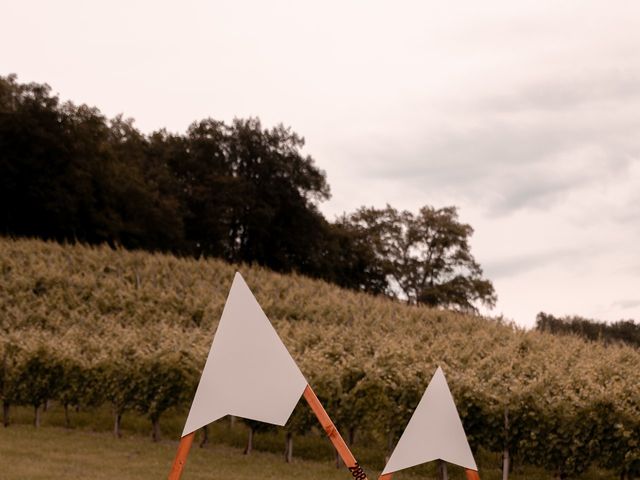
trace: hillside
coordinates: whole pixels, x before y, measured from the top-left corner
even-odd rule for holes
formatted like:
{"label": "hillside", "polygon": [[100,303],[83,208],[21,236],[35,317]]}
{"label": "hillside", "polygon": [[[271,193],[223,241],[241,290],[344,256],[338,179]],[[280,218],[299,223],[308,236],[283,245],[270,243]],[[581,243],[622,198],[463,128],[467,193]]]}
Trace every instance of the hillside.
{"label": "hillside", "polygon": [[[235,270],[241,272],[301,368],[341,430],[393,445],[438,364],[444,368],[472,446],[500,452],[505,448],[522,461],[542,466],[561,475],[578,473],[591,464],[630,474],[640,471],[640,351],[628,347],[600,345],[572,337],[560,337],[533,331],[524,331],[498,321],[408,305],[345,290],[297,275],[282,275],[246,265],[234,266],[212,259],[202,260],[97,247],[60,245],[33,240],[0,239],[0,356],[3,360],[0,386],[3,403],[39,406],[52,397],[67,405],[109,403],[121,414],[133,408],[146,413],[155,424],[167,409],[186,410],[206,355]],[[301,435],[311,423],[305,412],[296,411],[290,428]]]}

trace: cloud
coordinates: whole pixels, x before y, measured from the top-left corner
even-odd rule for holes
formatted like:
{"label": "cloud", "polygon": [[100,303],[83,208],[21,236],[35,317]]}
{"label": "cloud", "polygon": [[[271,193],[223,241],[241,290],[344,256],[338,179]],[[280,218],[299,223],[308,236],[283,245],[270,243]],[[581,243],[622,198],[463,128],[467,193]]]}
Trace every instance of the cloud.
{"label": "cloud", "polygon": [[493,261],[486,263],[484,270],[488,277],[494,279],[499,279],[518,276],[536,269],[544,268],[550,265],[569,265],[577,259],[583,258],[588,255],[593,255],[597,250],[593,247],[584,247],[586,248],[572,249],[566,248],[515,256]]}
{"label": "cloud", "polygon": [[[635,192],[630,197],[613,211],[612,217],[617,223],[626,224],[638,231],[640,231],[640,192]],[[631,178],[636,179],[635,188],[640,188],[640,172],[635,176]],[[639,171],[640,169],[640,160],[637,164]]]}
{"label": "cloud", "polygon": [[632,154],[640,153],[640,143],[629,147],[621,144],[614,138],[619,132],[598,131],[591,125],[579,127],[540,122],[526,127],[503,123],[494,123],[473,130],[435,134],[413,152],[403,152],[402,148],[395,149],[393,144],[381,146],[372,156],[379,160],[361,174],[366,177],[393,179],[430,191],[434,189],[446,191],[484,206],[490,215],[504,215],[523,208],[546,208],[562,199],[566,193],[606,181],[611,177],[623,175],[633,160]]}
{"label": "cloud", "polygon": [[537,110],[564,111],[594,104],[636,101],[640,98],[640,77],[635,71],[615,69],[604,71],[594,71],[569,78],[556,78],[552,81],[544,80],[525,87],[516,93],[491,96],[479,100],[477,104],[481,110],[492,112],[515,112],[525,110]]}
{"label": "cloud", "polygon": [[640,165],[640,118],[637,114],[640,102],[640,76],[629,73],[605,72],[597,76],[569,81],[562,79],[523,86],[518,93],[506,96],[487,96],[479,102],[459,103],[454,111],[442,112],[442,125],[436,125],[425,119],[416,118],[403,132],[372,137],[352,148],[353,158],[367,166],[358,174],[365,178],[394,180],[430,192],[443,192],[484,207],[489,216],[505,216],[522,209],[546,209],[564,201],[572,192],[593,190],[605,186],[618,184],[634,165]]}
{"label": "cloud", "polygon": [[620,308],[624,310],[631,309],[638,307],[640,307],[640,300],[636,299],[626,299],[622,300],[619,300],[612,303],[612,307],[616,308]]}

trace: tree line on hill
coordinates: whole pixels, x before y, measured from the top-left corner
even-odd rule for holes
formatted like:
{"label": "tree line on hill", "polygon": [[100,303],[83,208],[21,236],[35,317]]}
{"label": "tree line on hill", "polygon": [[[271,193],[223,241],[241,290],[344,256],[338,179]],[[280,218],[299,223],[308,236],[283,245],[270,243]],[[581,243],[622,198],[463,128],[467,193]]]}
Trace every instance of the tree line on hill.
{"label": "tree line on hill", "polygon": [[460,222],[455,207],[435,208],[426,205],[416,214],[392,208],[362,208],[329,222],[318,209],[318,204],[331,196],[326,176],[310,156],[303,154],[304,138],[282,125],[265,129],[258,118],[236,119],[229,124],[209,118],[191,123],[185,134],[175,134],[163,129],[143,135],[130,119],[119,116],[109,120],[97,108],[60,101],[47,84],[19,83],[15,74],[0,78],[0,232],[8,236],[26,236],[70,242],[98,243],[191,256],[213,256],[232,262],[255,263],[280,272],[294,271],[353,289],[400,298],[410,302],[473,311],[479,303],[493,306],[496,300],[495,290],[472,255],[469,243],[473,228]]}
{"label": "tree line on hill", "polygon": [[540,311],[536,318],[536,329],[540,331],[561,335],[567,335],[572,334],[591,341],[598,341],[607,344],[623,343],[636,348],[640,348],[640,324],[636,324],[633,320],[621,320],[611,323],[588,319],[578,316],[557,317]]}

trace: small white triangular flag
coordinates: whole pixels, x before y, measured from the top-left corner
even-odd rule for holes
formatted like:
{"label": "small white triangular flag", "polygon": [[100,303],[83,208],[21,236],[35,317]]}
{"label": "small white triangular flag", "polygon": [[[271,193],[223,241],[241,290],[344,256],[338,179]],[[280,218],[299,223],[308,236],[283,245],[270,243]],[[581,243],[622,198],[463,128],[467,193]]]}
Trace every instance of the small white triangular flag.
{"label": "small white triangular flag", "polygon": [[240,274],[236,273],[184,428],[182,436],[186,435],[228,414],[245,418],[284,426],[308,384]]}
{"label": "small white triangular flag", "polygon": [[438,367],[390,458],[382,474],[392,473],[424,463],[439,459],[473,470],[478,470],[470,448],[460,419],[442,369]]}

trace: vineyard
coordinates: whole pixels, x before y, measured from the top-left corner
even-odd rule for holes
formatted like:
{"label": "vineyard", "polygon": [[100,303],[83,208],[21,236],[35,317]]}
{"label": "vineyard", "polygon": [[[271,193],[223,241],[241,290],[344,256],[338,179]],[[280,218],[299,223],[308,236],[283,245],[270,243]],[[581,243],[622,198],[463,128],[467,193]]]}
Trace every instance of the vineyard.
{"label": "vineyard", "polygon": [[[36,423],[46,401],[54,400],[65,407],[94,408],[107,405],[114,411],[114,432],[118,434],[122,416],[134,410],[147,416],[158,438],[163,414],[169,411],[187,412],[236,268],[240,270],[287,347],[342,432],[352,440],[357,437],[393,447],[437,366],[443,366],[472,447],[498,452],[524,463],[541,466],[559,477],[576,476],[591,465],[609,469],[624,478],[640,476],[640,351],[631,347],[613,346],[519,329],[502,321],[413,306],[349,291],[297,275],[280,275],[257,267],[230,265],[217,260],[184,258],[102,247],[72,246],[37,241],[1,239],[0,244],[0,391],[5,423],[14,405],[32,406]],[[286,428],[291,437],[305,435],[316,423],[305,409],[297,409]]]}

